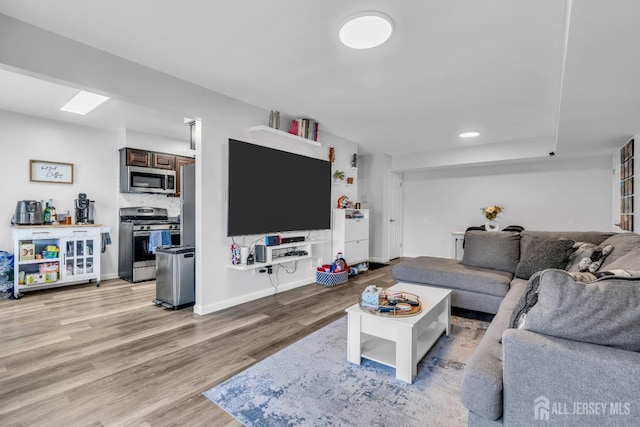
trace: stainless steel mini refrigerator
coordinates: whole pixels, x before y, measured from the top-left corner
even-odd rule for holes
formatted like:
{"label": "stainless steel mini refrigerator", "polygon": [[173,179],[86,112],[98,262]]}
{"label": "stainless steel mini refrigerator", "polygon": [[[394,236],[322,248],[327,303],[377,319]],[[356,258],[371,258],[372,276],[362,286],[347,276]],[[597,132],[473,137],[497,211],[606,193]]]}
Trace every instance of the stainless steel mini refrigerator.
{"label": "stainless steel mini refrigerator", "polygon": [[159,246],[156,250],[156,300],[153,302],[164,307],[176,310],[194,305],[195,301],[195,247],[191,246]]}

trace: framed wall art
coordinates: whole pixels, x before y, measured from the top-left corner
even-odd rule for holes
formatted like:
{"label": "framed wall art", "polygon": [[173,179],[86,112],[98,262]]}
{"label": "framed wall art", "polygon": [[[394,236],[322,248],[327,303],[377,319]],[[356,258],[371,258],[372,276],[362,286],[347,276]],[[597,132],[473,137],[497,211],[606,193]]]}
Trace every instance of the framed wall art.
{"label": "framed wall art", "polygon": [[65,163],[37,160],[30,160],[30,181],[35,182],[45,182],[56,183],[73,184],[74,174],[74,165],[70,163]]}

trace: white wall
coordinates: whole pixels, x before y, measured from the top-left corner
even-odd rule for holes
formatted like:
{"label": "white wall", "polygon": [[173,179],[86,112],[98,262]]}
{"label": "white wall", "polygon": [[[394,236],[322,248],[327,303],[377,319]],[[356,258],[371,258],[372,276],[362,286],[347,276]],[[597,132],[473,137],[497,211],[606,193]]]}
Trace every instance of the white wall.
{"label": "white wall", "polygon": [[[119,213],[119,207],[134,206],[166,207],[172,217],[180,213],[179,198],[148,194],[123,194],[119,192],[119,149],[125,146],[183,155],[188,155],[188,142],[130,131],[108,131],[87,127],[0,110],[0,140],[5,142],[3,153],[3,177],[9,177],[6,183],[0,187],[0,195],[3,202],[0,206],[0,219],[5,218],[7,227],[0,227],[0,250],[12,251],[11,235],[9,225],[17,200],[44,200],[53,199],[57,212],[69,212],[74,215],[74,201],[79,193],[86,193],[91,200],[95,200],[95,222],[110,228],[112,243],[102,257],[101,274],[103,278],[116,278],[118,272],[117,265]],[[70,163],[74,164],[74,183],[70,185],[53,183],[29,182],[29,161],[33,159]]]}
{"label": "white wall", "polygon": [[[74,216],[74,201],[79,193],[86,193],[91,200],[95,200],[95,222],[110,227],[113,244],[109,246],[102,258],[102,271],[104,277],[117,277],[117,239],[118,223],[117,202],[118,162],[117,146],[124,144],[120,132],[111,132],[8,112],[0,110],[0,138],[3,142],[2,157],[2,174],[0,218],[6,226],[0,228],[0,249],[12,252],[11,231],[9,225],[18,200],[54,200],[57,212],[69,211]],[[29,163],[30,159],[70,163],[74,164],[74,184],[30,182]]]}
{"label": "white wall", "polygon": [[[2,15],[0,15],[0,39],[11,39],[20,33],[20,43],[0,43],[0,59],[4,67],[85,89],[107,94],[130,103],[165,111],[177,112],[187,117],[199,118],[202,122],[201,138],[196,147],[196,304],[194,312],[204,314],[249,299],[269,294],[273,290],[266,276],[228,270],[230,240],[226,238],[226,167],[229,138],[258,143],[248,131],[249,126],[267,123],[269,112],[150,69]],[[335,146],[339,156],[336,161],[348,165],[350,157],[356,150],[356,145],[321,131],[322,148],[314,149],[312,155],[326,158],[329,146]],[[281,290],[288,284],[297,285],[299,276],[284,273],[281,277]],[[334,193],[343,192],[355,198],[358,184],[348,189],[334,189]],[[56,61],[46,60],[55,56]]]}
{"label": "white wall", "polygon": [[404,173],[404,256],[426,255],[448,257],[451,253],[451,231],[464,231],[467,227],[483,225],[486,221],[479,208],[496,204],[505,205],[505,211],[498,220],[502,227],[510,225],[520,225],[530,230],[611,230],[613,221],[611,210],[611,159],[607,156],[595,158],[561,160],[552,158],[542,161],[520,164],[483,166]]}
{"label": "white wall", "polygon": [[[226,200],[219,200],[219,232],[222,237],[221,258],[213,260],[209,265],[216,266],[216,278],[210,283],[215,284],[220,297],[217,301],[206,299],[201,311],[208,312],[273,294],[276,287],[278,292],[315,282],[315,267],[332,260],[335,256],[331,251],[331,230],[323,230],[310,231],[310,238],[325,241],[323,245],[315,245],[312,250],[313,259],[298,261],[295,266],[287,262],[287,271],[282,267],[273,267],[274,274],[270,276],[256,271],[238,271],[225,268],[230,258],[230,244],[248,245],[258,239],[262,240],[265,235],[254,235],[232,238],[226,237],[227,219],[227,211]],[[246,131],[250,125],[262,124],[268,117],[268,111],[263,111],[264,115],[252,123],[237,122],[241,127],[244,123],[245,130],[229,135],[230,138],[321,159],[328,159],[329,147],[335,147],[335,161],[332,166],[332,171],[339,170],[345,171],[345,176],[353,176],[350,167],[350,160],[353,153],[357,153],[357,144],[345,140],[330,134],[321,132],[318,139],[322,144],[322,148],[296,142],[293,143],[275,138],[262,138]],[[358,186],[358,178],[349,187],[344,183],[332,184],[332,207],[336,206],[339,197],[345,195],[355,202]],[[218,194],[227,190],[228,139],[221,147],[221,155],[216,163],[219,168],[221,183]],[[293,236],[306,235],[306,231],[282,233],[283,236]],[[292,209],[296,209],[295,202],[295,195],[292,195]],[[256,215],[260,215],[260,207],[256,206]],[[212,268],[207,268],[207,274],[212,272]],[[268,180],[268,168],[264,169]],[[206,192],[215,192],[215,187]],[[277,186],[271,191],[278,191]],[[283,122],[282,129],[287,126]]]}

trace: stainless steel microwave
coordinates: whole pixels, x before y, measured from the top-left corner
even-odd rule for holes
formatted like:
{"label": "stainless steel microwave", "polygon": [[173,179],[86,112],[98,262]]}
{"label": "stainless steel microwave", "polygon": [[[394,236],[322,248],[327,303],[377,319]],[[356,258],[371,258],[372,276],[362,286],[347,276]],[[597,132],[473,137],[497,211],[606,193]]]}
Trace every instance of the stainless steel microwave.
{"label": "stainless steel microwave", "polygon": [[175,193],[176,189],[176,173],[172,170],[159,169],[133,166],[122,166],[120,177],[120,190],[124,193],[144,193],[165,194],[170,195]]}

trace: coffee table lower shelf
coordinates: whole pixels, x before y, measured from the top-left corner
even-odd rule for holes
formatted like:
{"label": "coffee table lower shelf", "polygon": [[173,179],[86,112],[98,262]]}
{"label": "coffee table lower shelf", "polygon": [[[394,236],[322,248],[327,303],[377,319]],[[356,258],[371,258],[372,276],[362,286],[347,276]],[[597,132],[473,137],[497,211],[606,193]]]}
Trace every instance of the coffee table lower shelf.
{"label": "coffee table lower shelf", "polygon": [[[374,361],[392,368],[396,368],[396,343],[387,339],[376,337],[362,332],[361,337],[361,357]],[[417,339],[416,344],[417,349],[416,360],[421,360],[432,347],[442,334],[446,332],[447,325],[437,321],[431,324]]]}

